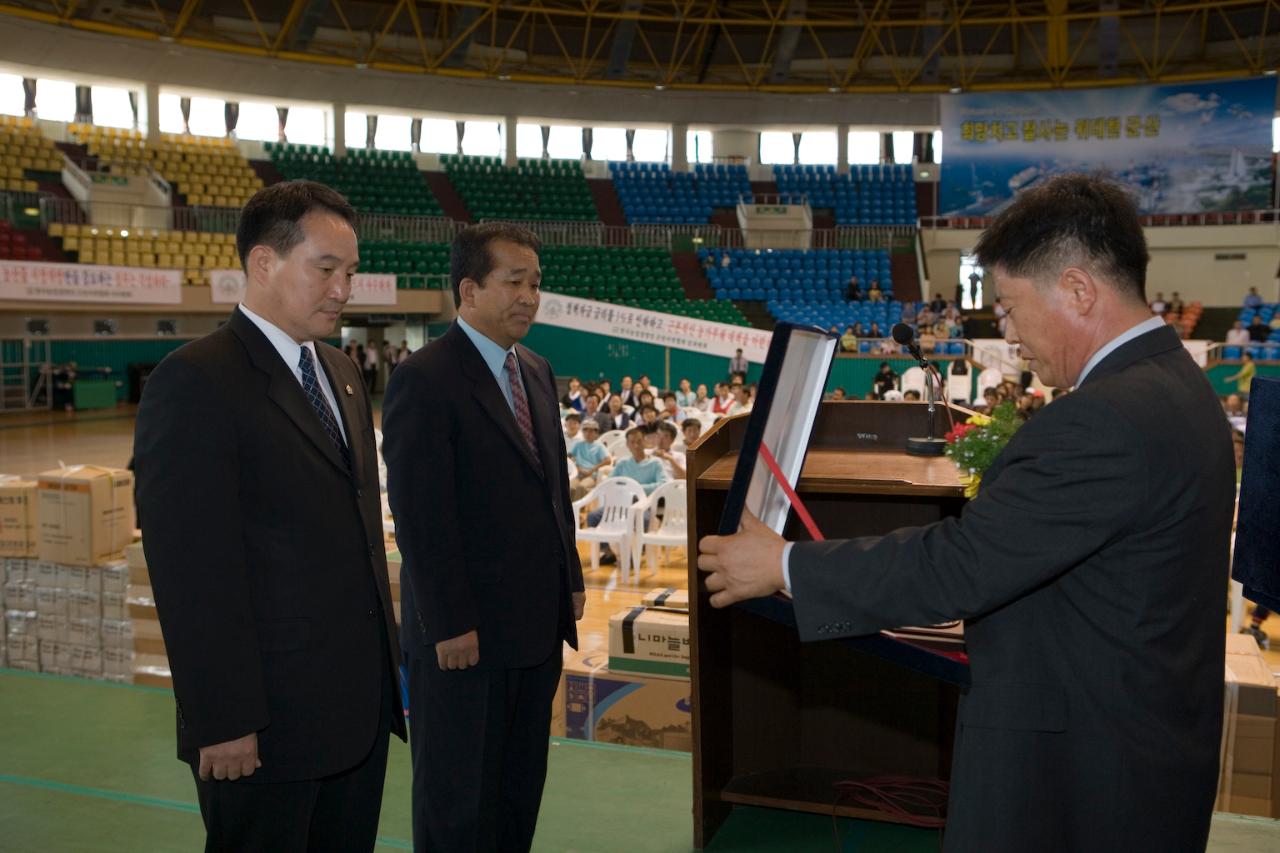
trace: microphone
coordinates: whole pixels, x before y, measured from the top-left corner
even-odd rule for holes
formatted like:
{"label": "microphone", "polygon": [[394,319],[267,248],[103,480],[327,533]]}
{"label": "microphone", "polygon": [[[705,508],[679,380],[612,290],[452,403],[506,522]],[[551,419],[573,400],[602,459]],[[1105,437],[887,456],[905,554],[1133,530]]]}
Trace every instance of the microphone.
{"label": "microphone", "polygon": [[891,336],[895,342],[908,348],[908,352],[921,363],[922,367],[927,369],[928,363],[919,347],[914,331],[908,324],[899,322],[891,328]]}

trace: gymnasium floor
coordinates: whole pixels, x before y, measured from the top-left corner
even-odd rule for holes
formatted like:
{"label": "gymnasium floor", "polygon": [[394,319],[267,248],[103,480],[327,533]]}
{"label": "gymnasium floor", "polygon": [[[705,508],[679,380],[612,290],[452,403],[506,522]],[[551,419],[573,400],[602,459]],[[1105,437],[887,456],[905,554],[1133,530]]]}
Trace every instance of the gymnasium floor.
{"label": "gymnasium floor", "polygon": [[[169,690],[111,684],[0,669],[0,851],[187,851],[199,848],[202,832],[189,771],[173,757],[172,699]],[[568,853],[670,853],[691,850],[691,761],[684,753],[553,740],[549,777],[534,850]],[[877,823],[841,820],[762,809],[740,808],[709,849],[753,853],[842,850],[863,853],[926,853],[939,849],[937,832]],[[0,473],[33,473],[56,467],[59,462],[124,466],[131,455],[134,410],[124,407],[112,413],[81,416],[49,413],[0,417]],[[670,564],[636,582],[620,583],[611,568],[587,574],[588,614],[580,631],[584,650],[607,647],[608,615],[640,601],[644,588],[686,585],[687,571],[683,553],[676,551]],[[412,849],[408,799],[410,772],[407,748],[392,746],[378,847],[379,851]],[[1280,822],[1217,814],[1209,850],[1226,852],[1280,849]],[[1280,630],[1269,624],[1276,647],[1280,648]],[[1280,665],[1280,652],[1270,652],[1272,662]]]}

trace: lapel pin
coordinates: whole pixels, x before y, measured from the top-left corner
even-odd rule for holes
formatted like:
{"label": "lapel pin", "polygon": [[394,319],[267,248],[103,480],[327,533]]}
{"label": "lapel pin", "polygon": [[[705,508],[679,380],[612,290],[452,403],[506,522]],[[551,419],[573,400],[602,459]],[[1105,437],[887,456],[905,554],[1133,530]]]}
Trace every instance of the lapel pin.
{"label": "lapel pin", "polygon": [[348,383],[345,387],[345,391],[348,396],[353,396],[353,387]]}

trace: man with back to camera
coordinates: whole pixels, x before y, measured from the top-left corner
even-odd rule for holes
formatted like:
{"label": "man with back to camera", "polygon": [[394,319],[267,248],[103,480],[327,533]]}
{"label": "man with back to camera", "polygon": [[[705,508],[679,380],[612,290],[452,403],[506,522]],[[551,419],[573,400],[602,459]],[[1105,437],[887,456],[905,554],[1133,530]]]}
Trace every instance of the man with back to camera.
{"label": "man with back to camera", "polygon": [[405,738],[398,680],[399,655],[383,543],[377,460],[369,402],[360,371],[348,356],[319,340],[335,333],[359,258],[352,209],[342,196],[321,184],[295,180],[261,190],[245,205],[236,242],[247,280],[244,300],[221,329],[172,353],[150,375],[138,412],[134,450],[139,518],[177,703],[178,755],[192,765],[209,851],[349,851],[374,849],[390,733]]}
{"label": "man with back to camera", "polygon": [[1222,614],[1234,493],[1234,460],[1228,426],[1208,380],[1161,318],[1152,316],[1144,297],[1148,253],[1132,200],[1115,185],[1081,176],[1063,176],[1021,194],[981,237],[976,253],[1008,309],[1007,335],[1047,385],[1076,389],[1040,411],[1013,436],[959,517],[878,537],[789,545],[751,517],[735,536],[703,539],[699,561],[714,607],[790,589],[802,640],[869,634],[882,628],[964,619],[972,685],[959,704],[946,839],[947,851],[1049,851],[1204,850],[1215,796],[1223,703],[1224,632]]}
{"label": "man with back to camera", "polygon": [[552,701],[558,685],[564,641],[577,648],[576,621],[582,617],[585,598],[553,372],[546,360],[519,344],[534,322],[541,298],[540,240],[529,230],[501,222],[469,227],[453,239],[450,277],[459,317],[446,334],[418,351],[396,372],[386,393],[383,424],[389,495],[402,556],[402,642],[409,678],[414,843],[416,851],[520,851],[531,846],[546,773]]}

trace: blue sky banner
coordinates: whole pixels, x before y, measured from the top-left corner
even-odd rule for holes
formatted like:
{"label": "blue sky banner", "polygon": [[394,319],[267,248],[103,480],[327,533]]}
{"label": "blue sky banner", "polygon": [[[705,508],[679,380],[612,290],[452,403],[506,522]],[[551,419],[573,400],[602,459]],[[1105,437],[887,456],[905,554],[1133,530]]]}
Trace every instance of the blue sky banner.
{"label": "blue sky banner", "polygon": [[1276,77],[1261,77],[1220,82],[1032,92],[995,92],[943,96],[941,113],[944,144],[939,209],[941,215],[991,216],[1000,212],[1018,193],[1054,175],[1072,172],[1103,173],[1133,189],[1142,213],[1189,213],[1271,208],[1272,120],[1276,110]]}

